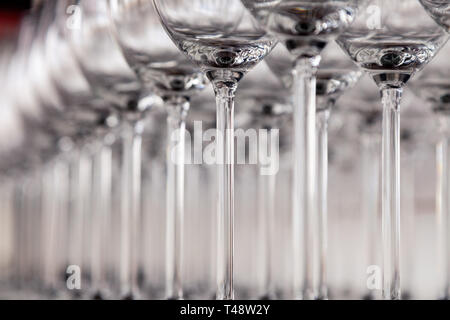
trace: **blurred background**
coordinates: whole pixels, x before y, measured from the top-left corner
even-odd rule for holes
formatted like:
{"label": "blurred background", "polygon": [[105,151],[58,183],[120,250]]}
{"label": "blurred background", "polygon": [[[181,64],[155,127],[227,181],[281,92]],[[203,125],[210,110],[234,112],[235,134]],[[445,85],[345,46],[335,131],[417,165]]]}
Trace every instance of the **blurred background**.
{"label": "blurred background", "polygon": [[[0,299],[163,299],[167,297],[168,269],[174,263],[168,256],[180,248],[171,246],[171,240],[183,243],[181,277],[184,299],[214,299],[216,288],[217,181],[215,165],[194,163],[194,152],[187,145],[186,153],[193,161],[184,166],[184,220],[173,229],[168,224],[167,203],[171,204],[171,183],[177,169],[166,164],[166,155],[172,151],[168,136],[175,121],[178,127],[180,119],[167,117],[167,105],[175,104],[174,85],[188,86],[160,75],[152,90],[142,89],[134,73],[127,66],[117,43],[103,37],[103,19],[91,18],[88,5],[80,35],[65,34],[59,25],[72,16],[70,1],[61,9],[27,1],[2,1],[0,9]],[[346,65],[345,81],[334,62],[343,53],[333,42],[325,51],[317,87],[318,105],[323,107],[317,121],[319,143],[324,129],[328,131],[328,194],[324,194],[328,210],[326,275],[329,299],[381,299],[381,120],[382,110],[376,86],[368,75]],[[235,293],[237,299],[295,299],[292,215],[292,104],[287,90],[269,62],[257,65],[242,82],[236,98],[236,129],[279,129],[279,169],[274,176],[261,176],[261,163],[235,165]],[[433,96],[420,94],[428,76],[443,68],[448,76],[449,44],[424,71],[430,70],[405,90],[402,109],[401,154],[401,201],[402,217],[401,250],[402,293],[404,299],[439,299],[445,296],[447,277],[442,219],[443,209],[442,183],[448,137],[447,114],[433,112]],[[188,83],[198,93],[189,97],[190,110],[184,124],[191,138],[185,141],[194,144],[196,121],[203,126],[203,132],[216,127],[215,96],[204,76],[192,75]],[[244,155],[249,160],[252,155],[252,139],[247,139]],[[163,94],[150,94],[168,83],[172,87]],[[265,291],[270,273],[270,295]],[[450,102],[442,95],[439,105]],[[259,136],[255,143],[269,143]],[[181,239],[167,236],[176,231]],[[98,74],[91,73],[91,68],[101,70]],[[209,141],[199,143],[205,148]]]}

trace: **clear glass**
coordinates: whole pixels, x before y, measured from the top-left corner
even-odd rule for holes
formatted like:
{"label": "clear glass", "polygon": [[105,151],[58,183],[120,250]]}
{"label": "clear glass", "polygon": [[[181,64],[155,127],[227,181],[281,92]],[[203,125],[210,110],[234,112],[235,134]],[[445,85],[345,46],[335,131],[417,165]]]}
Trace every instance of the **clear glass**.
{"label": "clear glass", "polygon": [[[402,94],[403,86],[433,58],[447,39],[447,35],[426,13],[417,0],[393,1],[368,1],[367,9],[359,16],[351,27],[338,38],[338,43],[357,65],[370,74],[381,92],[383,108],[382,170],[382,223],[383,245],[383,299],[400,299],[401,295],[400,278],[400,127],[400,101]],[[403,23],[405,18],[412,15],[416,17],[415,27],[407,26]],[[372,11],[376,10],[376,17]]]}
{"label": "clear glass", "polygon": [[430,16],[438,23],[448,32],[450,32],[450,9],[448,1],[442,0],[420,0],[425,9],[429,12]]}
{"label": "clear glass", "polygon": [[448,140],[448,120],[445,115],[445,118],[441,118],[441,136],[436,146],[436,154],[437,182],[436,205],[437,210],[438,254],[438,262],[441,267],[440,270],[443,276],[442,279],[444,283],[440,293],[444,299],[448,299],[449,293],[449,265],[450,265],[448,241],[449,215],[449,205],[448,201],[449,187],[449,175]]}
{"label": "clear glass", "polygon": [[[366,235],[367,247],[366,261],[367,266],[377,265],[378,258],[377,260],[379,225],[379,220],[380,180],[380,168],[379,157],[380,141],[378,132],[363,132],[361,139],[362,155],[362,180],[363,194],[362,209],[364,216],[364,231]],[[375,299],[375,292],[372,290],[368,290],[364,298],[367,299]]]}
{"label": "clear glass", "polygon": [[[244,4],[260,22],[267,29],[279,39],[292,57],[292,64],[290,68],[293,77],[294,99],[294,156],[295,162],[293,188],[294,244],[294,255],[302,255],[293,260],[296,264],[294,276],[296,298],[315,299],[319,296],[318,284],[314,279],[315,275],[320,273],[319,267],[320,263],[315,263],[315,244],[319,242],[317,228],[317,160],[316,153],[317,149],[316,134],[316,76],[318,67],[321,60],[321,52],[328,42],[334,40],[354,19],[359,1],[300,1],[242,0]],[[303,249],[299,249],[300,243],[299,232],[303,233]]]}
{"label": "clear glass", "polygon": [[[137,240],[140,222],[140,186],[141,180],[140,173],[141,169],[140,150],[141,136],[143,128],[139,121],[150,107],[153,102],[149,99],[142,101],[144,94],[137,78],[126,62],[119,47],[112,36],[108,14],[107,1],[90,1],[66,0],[58,1],[57,10],[56,32],[61,34],[58,44],[66,47],[66,54],[71,56],[81,71],[91,93],[87,108],[101,116],[96,133],[100,146],[94,151],[101,159],[104,148],[108,148],[105,138],[107,134],[116,134],[121,138],[122,146],[121,176],[123,188],[120,193],[121,218],[124,223],[120,224],[118,235],[123,241],[119,250],[120,259],[119,276],[120,287],[116,293],[119,298],[132,299],[139,296],[137,285],[139,240]],[[101,247],[108,230],[103,228],[103,233],[95,232],[92,238],[94,248],[87,249],[91,254],[91,264],[96,269],[92,276],[96,286],[103,281],[99,270],[105,268],[106,256],[96,256],[92,254],[96,246]],[[110,117],[114,112],[118,112],[124,123],[120,128],[120,132],[111,130],[117,123],[117,117]],[[93,202],[100,208],[105,206],[100,196]],[[93,183],[100,189],[105,188],[105,182],[100,180]],[[104,288],[92,288],[94,296]],[[97,174],[96,179],[102,179],[102,172]],[[94,217],[98,214],[102,216],[102,212],[95,212]],[[95,224],[88,228],[97,227],[101,227]],[[125,155],[130,158],[124,160]]]}
{"label": "clear glass", "polygon": [[[169,39],[160,23],[153,5],[151,1],[112,0],[108,2],[110,15],[115,37],[118,42],[126,60],[138,77],[142,85],[162,98],[164,102],[164,108],[167,112],[168,138],[166,165],[168,174],[166,176],[166,216],[166,295],[168,299],[183,299],[181,271],[183,245],[182,237],[184,210],[184,143],[185,119],[190,106],[190,97],[205,87],[205,77],[199,70],[180,53]],[[172,152],[177,154],[172,158]]]}
{"label": "clear glass", "polygon": [[400,225],[400,109],[399,111],[402,89],[385,89],[383,92],[383,129],[382,152],[382,209],[383,257],[383,299],[389,299],[396,300],[400,299]]}
{"label": "clear glass", "polygon": [[238,81],[268,54],[276,43],[272,38],[267,37],[265,32],[255,27],[240,1],[186,1],[174,0],[172,1],[153,1],[163,24],[172,40],[185,55],[199,66],[213,84],[217,100],[217,128],[216,159],[218,166],[218,211],[217,292],[217,299],[234,299],[233,281],[234,221],[234,98]]}
{"label": "clear glass", "polygon": [[442,49],[442,53],[424,70],[416,80],[411,83],[414,93],[424,100],[429,103],[434,115],[438,122],[439,133],[437,134],[436,155],[437,180],[436,197],[436,220],[438,239],[438,263],[440,267],[439,274],[442,284],[438,291],[441,298],[448,299],[449,295],[449,280],[448,255],[447,242],[448,227],[446,223],[446,217],[448,209],[447,198],[445,195],[448,182],[445,177],[447,176],[448,164],[447,160],[448,154],[448,111],[450,99],[450,83],[447,76],[448,62],[448,55],[450,47],[448,43]]}
{"label": "clear glass", "polygon": [[317,115],[317,120],[318,124],[317,129],[318,151],[318,214],[319,252],[319,256],[318,299],[324,300],[328,299],[327,276],[327,261],[328,227],[327,229],[328,219],[327,215],[328,211],[328,123],[330,115],[330,109],[321,110]]}
{"label": "clear glass", "polygon": [[[238,126],[244,130],[255,129],[259,132],[257,141],[248,144],[249,159],[265,157],[266,153],[271,155],[270,159],[260,161],[257,167],[253,169],[257,186],[256,191],[256,203],[255,208],[249,208],[246,212],[254,212],[254,216],[248,213],[250,222],[248,226],[244,222],[247,238],[254,238],[254,249],[249,249],[255,254],[255,258],[247,254],[247,259],[255,260],[256,268],[254,290],[247,290],[247,296],[263,300],[275,299],[277,292],[277,267],[280,263],[278,258],[277,235],[277,228],[279,216],[276,205],[277,199],[278,179],[280,167],[280,129],[288,125],[292,110],[292,105],[289,92],[283,88],[277,79],[268,74],[267,66],[263,64],[257,66],[253,72],[240,83],[240,90],[236,100],[241,107],[237,111]],[[244,202],[252,203],[250,195],[241,195]],[[248,179],[243,179],[244,187],[256,183]],[[262,76],[266,77],[264,82],[258,81]],[[288,252],[282,252],[281,256],[289,254]],[[240,150],[239,142],[236,150]],[[252,278],[246,278],[247,282]],[[253,269],[251,264],[248,268]]]}

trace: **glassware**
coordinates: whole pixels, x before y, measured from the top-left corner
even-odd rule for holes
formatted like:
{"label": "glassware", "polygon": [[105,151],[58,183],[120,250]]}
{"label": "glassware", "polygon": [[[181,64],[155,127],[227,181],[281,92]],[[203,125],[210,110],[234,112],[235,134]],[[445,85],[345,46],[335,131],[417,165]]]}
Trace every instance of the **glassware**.
{"label": "glassware", "polygon": [[442,50],[442,54],[435,59],[411,85],[417,95],[431,105],[439,130],[436,148],[437,183],[436,198],[436,215],[438,238],[438,262],[440,266],[439,271],[440,278],[443,283],[439,291],[440,297],[444,299],[448,299],[450,295],[450,261],[448,243],[449,214],[448,197],[448,155],[449,121],[450,85],[447,74],[449,66],[447,56],[450,48],[448,44]]}
{"label": "glassware", "polygon": [[[294,93],[295,163],[293,187],[293,212],[294,218],[293,227],[298,231],[294,231],[294,249],[296,253],[294,283],[297,298],[312,299],[317,298],[319,289],[314,281],[314,274],[318,272],[318,264],[314,264],[314,243],[318,243],[319,234],[315,231],[317,207],[317,180],[316,105],[315,101],[316,93],[316,73],[321,60],[321,53],[327,43],[333,40],[354,20],[358,5],[363,1],[304,1],[242,0],[244,4],[264,26],[282,42],[292,58],[293,63],[288,69],[292,74]],[[298,245],[302,240],[303,235],[303,260],[300,257]]]}
{"label": "glassware", "polygon": [[234,196],[234,96],[240,79],[268,54],[276,43],[273,38],[267,36],[266,32],[256,27],[240,1],[174,1],[153,1],[163,24],[171,38],[181,51],[201,68],[210,80],[216,93],[217,101],[217,130],[216,159],[218,166],[219,188],[218,216],[217,299],[233,299],[233,254],[234,238],[233,234]]}
{"label": "glassware", "polygon": [[[317,172],[318,176],[318,191],[317,195],[318,205],[316,232],[318,239],[317,239],[320,252],[317,261],[319,280],[317,293],[319,299],[327,299],[326,276],[326,243],[327,225],[326,220],[327,212],[327,173],[328,161],[327,130],[330,113],[339,97],[346,91],[355,85],[362,73],[355,68],[347,58],[339,49],[336,45],[330,45],[322,54],[322,58],[323,62],[316,75],[316,88],[317,102],[316,100],[317,122],[316,127],[318,138],[317,150],[318,154]],[[265,61],[268,66],[286,88],[292,91],[294,83],[294,78],[291,70],[296,61],[283,46],[278,46]],[[294,247],[298,255],[301,242],[297,239],[294,243]],[[295,230],[294,234],[301,234],[306,231]],[[302,269],[297,269],[298,273]]]}
{"label": "glassware", "polygon": [[431,16],[438,23],[448,32],[450,32],[450,2],[447,0],[419,0]]}
{"label": "glassware", "polygon": [[190,97],[205,87],[205,79],[202,73],[182,55],[177,51],[175,46],[171,43],[159,22],[153,4],[149,1],[111,0],[109,4],[111,18],[114,28],[114,33],[128,63],[138,76],[142,84],[152,90],[163,99],[165,109],[167,113],[167,134],[168,140],[166,159],[167,172],[166,179],[166,275],[166,295],[168,299],[182,299],[182,268],[184,203],[184,149],[185,121],[190,105]]}
{"label": "glassware", "polygon": [[[39,40],[38,47],[42,47],[42,54],[35,63],[45,66],[50,82],[54,87],[59,100],[45,102],[47,106],[55,106],[61,108],[57,127],[63,137],[70,137],[75,143],[76,150],[72,153],[72,159],[62,158],[62,163],[68,162],[70,166],[70,172],[71,182],[68,201],[74,201],[69,210],[61,210],[66,216],[59,220],[58,228],[69,228],[70,242],[68,242],[66,264],[82,266],[85,292],[94,296],[100,296],[99,292],[87,292],[91,290],[98,290],[98,280],[99,268],[104,267],[97,261],[101,260],[102,254],[94,254],[104,243],[102,239],[106,231],[101,229],[98,216],[104,216],[104,200],[99,195],[107,197],[105,190],[104,176],[108,176],[106,162],[100,167],[99,161],[95,161],[96,155],[96,140],[104,138],[106,132],[110,131],[117,124],[117,120],[108,104],[96,96],[89,85],[77,62],[66,37],[65,30],[61,28],[61,21],[66,12],[60,13],[61,2],[53,1],[47,1],[44,5],[45,17],[42,28],[42,36]],[[100,210],[92,214],[92,210],[101,206]],[[100,198],[92,198],[91,192],[95,193]],[[67,265],[61,267],[65,273]],[[61,58],[55,59],[55,54]],[[67,74],[72,76],[67,80]],[[91,226],[91,217],[94,222]],[[101,173],[94,176],[97,171]],[[67,223],[65,227],[60,224]]]}
{"label": "glassware", "polygon": [[[386,1],[368,1],[368,11],[358,17],[350,29],[338,38],[338,42],[347,54],[364,70],[370,74],[382,93],[383,110],[382,182],[383,252],[383,298],[388,299],[400,299],[401,294],[400,281],[400,249],[399,245],[400,225],[400,151],[399,147],[400,139],[399,133],[400,127],[400,102],[402,94],[402,89],[408,80],[423,68],[436,54],[447,38],[443,31],[428,17],[417,1],[407,1],[398,2]],[[415,22],[414,27],[404,25],[405,17],[415,16]],[[376,17],[372,10],[376,10]]]}
{"label": "glassware", "polygon": [[[366,75],[360,79],[356,87],[342,97],[339,103],[342,111],[352,115],[347,115],[343,121],[348,122],[356,122],[355,126],[357,130],[353,133],[361,138],[358,141],[361,152],[361,200],[360,209],[363,215],[362,224],[364,239],[365,252],[364,259],[365,268],[371,272],[373,266],[381,265],[379,252],[380,248],[379,244],[381,240],[380,205],[380,176],[381,164],[379,160],[379,150],[381,146],[381,124],[382,113],[378,106],[379,98],[375,91],[376,87],[370,77]],[[365,287],[361,295],[362,298],[367,300],[378,299],[378,291]]]}
{"label": "glassware", "polygon": [[[59,1],[58,8],[59,19],[58,27],[68,44],[69,53],[74,56],[97,99],[104,99],[105,103],[101,108],[110,111],[117,111],[124,121],[120,127],[120,131],[114,133],[120,137],[123,144],[121,159],[120,221],[120,230],[117,235],[120,239],[118,278],[120,279],[117,290],[119,296],[125,299],[134,299],[140,295],[138,286],[139,240],[141,185],[141,136],[144,129],[142,119],[154,102],[150,99],[144,99],[146,94],[143,90],[137,78],[127,64],[120,50],[111,33],[108,12],[107,1],[69,1]],[[93,215],[94,221],[94,234],[101,239],[109,232],[105,224],[108,218],[108,207],[107,200],[111,193],[111,168],[111,143],[107,141],[113,137],[105,132],[99,135],[100,143],[96,152],[99,174],[98,179],[103,178],[98,186],[98,192],[104,195],[98,208]],[[94,285],[98,287],[104,280],[106,269],[104,262],[106,258],[95,253],[102,252],[103,241],[94,240],[96,244],[92,250],[91,259]],[[102,296],[101,292],[94,292],[93,296]],[[94,111],[96,106],[90,106]],[[102,290],[97,288],[93,290]]]}
{"label": "glassware", "polygon": [[[264,64],[260,64],[240,84],[240,90],[237,96],[237,102],[241,107],[237,111],[237,117],[241,119],[240,123],[247,122],[244,130],[251,135],[252,130],[256,135],[257,139],[249,141],[248,146],[249,159],[258,158],[257,164],[252,170],[255,175],[254,179],[256,183],[256,208],[247,210],[241,214],[251,215],[249,212],[254,211],[254,216],[247,217],[250,221],[249,225],[246,225],[245,234],[248,238],[255,238],[255,246],[251,248],[255,255],[255,275],[256,279],[254,287],[247,289],[249,298],[256,298],[264,300],[273,299],[277,296],[276,270],[280,262],[276,259],[278,248],[276,244],[278,239],[276,206],[278,185],[277,181],[280,168],[280,130],[286,126],[292,113],[292,109],[289,92],[278,82],[276,78],[270,75],[270,71]],[[255,182],[243,180],[247,183],[242,187],[246,188]],[[247,196],[243,196],[245,202],[252,202]],[[254,234],[249,234],[251,227],[255,229]],[[255,165],[254,160],[249,163]],[[243,147],[238,145],[237,150]],[[249,254],[247,249],[244,254]],[[259,81],[264,77],[265,81]],[[245,151],[240,151],[242,155]]]}
{"label": "glassware", "polygon": [[185,299],[214,299],[216,286],[215,271],[215,252],[216,248],[215,241],[215,231],[216,217],[214,213],[216,209],[216,197],[215,168],[206,161],[200,157],[208,147],[209,143],[203,140],[202,144],[198,142],[201,136],[205,137],[208,132],[215,132],[216,124],[215,98],[212,88],[208,87],[200,94],[194,97],[191,101],[192,108],[189,113],[186,122],[186,130],[188,134],[186,140],[186,179],[191,187],[186,189],[186,196],[185,207],[186,217],[184,226],[183,282],[183,295]]}

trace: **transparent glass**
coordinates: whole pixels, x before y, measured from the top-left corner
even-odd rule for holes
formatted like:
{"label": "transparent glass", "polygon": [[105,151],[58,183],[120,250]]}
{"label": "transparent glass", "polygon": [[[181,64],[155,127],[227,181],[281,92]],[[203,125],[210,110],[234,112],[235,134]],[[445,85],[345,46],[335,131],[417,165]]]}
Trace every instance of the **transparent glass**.
{"label": "transparent glass", "polygon": [[196,63],[207,76],[212,83],[217,97],[217,130],[216,159],[218,166],[218,221],[217,292],[217,299],[234,299],[233,280],[234,218],[234,98],[239,80],[268,54],[276,43],[272,38],[266,36],[266,32],[255,27],[240,1],[174,1],[153,1],[163,24],[172,40],[187,57]]}
{"label": "transparent glass", "polygon": [[[190,97],[205,87],[205,77],[198,69],[180,53],[169,39],[158,19],[155,9],[151,1],[108,0],[110,16],[115,36],[129,65],[135,72],[143,86],[149,89],[162,98],[167,115],[168,139],[166,162],[167,169],[166,182],[167,193],[166,198],[166,251],[166,295],[168,299],[179,299],[183,298],[182,289],[181,269],[182,259],[182,237],[184,209],[184,141],[185,119],[190,106]],[[172,152],[177,154],[172,158]]]}
{"label": "transparent glass", "polygon": [[[432,60],[447,39],[447,35],[427,14],[417,0],[393,1],[368,1],[368,7],[355,21],[349,29],[338,38],[338,43],[357,65],[370,74],[381,92],[383,108],[382,170],[382,210],[383,256],[383,298],[388,299],[401,299],[400,276],[400,103],[403,87],[408,81],[428,63]],[[404,25],[405,18],[412,15],[416,17],[414,27]]]}
{"label": "transparent glass", "polygon": [[448,213],[447,194],[447,188],[448,182],[446,178],[448,169],[448,126],[450,95],[450,82],[447,75],[448,65],[448,55],[450,48],[448,42],[442,49],[442,53],[422,72],[416,80],[411,83],[414,93],[425,101],[429,103],[435,118],[437,119],[439,132],[437,136],[436,151],[437,184],[436,195],[436,219],[438,235],[438,262],[441,267],[439,273],[442,280],[442,284],[439,293],[442,298],[446,299],[450,296],[449,287],[450,289],[449,278],[450,278],[448,264],[449,259],[447,245],[448,226],[446,221]]}
{"label": "transparent glass", "polygon": [[[316,116],[316,75],[321,59],[321,53],[327,43],[333,40],[354,20],[358,5],[358,1],[303,1],[242,0],[244,4],[263,26],[281,42],[287,50],[292,64],[281,68],[284,80],[291,78],[294,92],[294,157],[295,165],[294,170],[293,193],[294,237],[299,233],[303,233],[303,256],[295,259],[296,266],[294,276],[296,298],[315,299],[319,296],[318,283],[314,281],[315,274],[320,274],[319,267],[320,263],[314,263],[315,245],[319,240],[319,234],[316,230],[317,220],[317,165]],[[300,255],[299,240],[294,238],[294,255]],[[271,68],[280,71],[280,63]],[[292,76],[285,76],[289,71]]]}

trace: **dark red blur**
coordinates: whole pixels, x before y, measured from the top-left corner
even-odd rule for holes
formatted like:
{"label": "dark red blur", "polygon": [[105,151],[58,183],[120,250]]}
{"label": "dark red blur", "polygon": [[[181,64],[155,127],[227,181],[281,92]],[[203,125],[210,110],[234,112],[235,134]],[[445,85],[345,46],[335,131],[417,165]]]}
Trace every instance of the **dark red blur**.
{"label": "dark red blur", "polygon": [[26,11],[30,9],[31,5],[31,1],[19,1],[8,1],[8,3],[1,3],[7,1],[1,1],[0,4],[0,37],[4,37],[16,32],[22,18]]}

